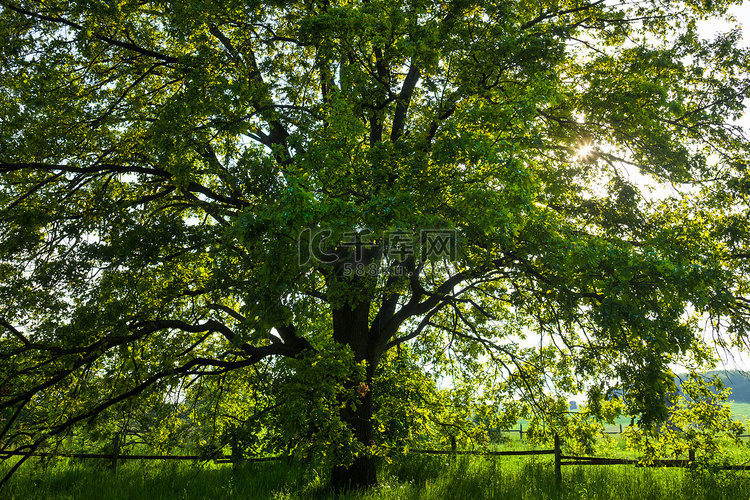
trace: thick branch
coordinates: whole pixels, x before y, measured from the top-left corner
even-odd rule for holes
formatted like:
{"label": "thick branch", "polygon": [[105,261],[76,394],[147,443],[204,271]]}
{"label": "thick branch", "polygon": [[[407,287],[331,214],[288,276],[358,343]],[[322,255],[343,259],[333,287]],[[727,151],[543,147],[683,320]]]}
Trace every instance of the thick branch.
{"label": "thick branch", "polygon": [[405,78],[397,100],[396,110],[394,115],[391,136],[391,141],[395,143],[404,132],[408,108],[413,94],[414,89],[420,78],[420,68],[412,61],[408,72]]}
{"label": "thick branch", "polygon": [[220,304],[209,304],[208,307],[212,309],[221,311],[227,314],[238,321],[243,322],[247,320],[243,315],[231,308]]}
{"label": "thick branch", "polygon": [[97,164],[87,167],[77,167],[72,165],[62,164],[54,164],[37,162],[19,163],[9,163],[0,161],[0,173],[5,172],[11,172],[26,169],[36,169],[50,171],[57,171],[88,174],[106,172],[141,174],[148,174],[167,178],[171,178],[172,174],[167,171],[162,169],[136,166],[129,166],[105,163]]}
{"label": "thick branch", "polygon": [[297,337],[296,328],[292,323],[285,325],[277,325],[275,328],[279,334],[285,345],[294,346],[298,349],[298,353],[304,350],[312,350],[313,348],[307,340],[298,336]]}
{"label": "thick branch", "polygon": [[605,0],[598,0],[596,2],[567,10],[550,12],[543,13],[521,26],[520,29],[525,30],[530,28],[539,23],[552,18],[583,11],[591,9],[605,2]]}
{"label": "thick branch", "polygon": [[[109,44],[150,57],[164,61],[166,63],[177,63],[178,59],[174,57],[166,55],[141,47],[129,42],[124,42],[96,33],[92,33],[92,37]],[[55,17],[29,11],[7,2],[1,2],[4,6],[14,11],[29,17],[60,24],[81,32],[87,31],[84,26],[60,17]]]}
{"label": "thick branch", "polygon": [[[110,172],[115,173],[147,174],[166,179],[172,179],[173,175],[164,169],[136,166],[131,166],[105,163],[84,167],[62,164],[53,164],[36,162],[22,163],[10,163],[0,162],[0,173],[16,171],[26,169],[35,169],[47,171],[58,171],[72,173],[89,174]],[[238,208],[245,208],[251,205],[247,201],[233,197],[231,198],[220,194],[196,182],[190,182],[185,189],[190,193],[197,193],[217,202]],[[152,196],[155,198],[168,193],[164,192]]]}
{"label": "thick branch", "polygon": [[423,318],[419,325],[410,333],[404,336],[395,338],[386,344],[384,350],[388,350],[402,343],[413,339],[420,335],[424,328],[430,325],[431,318],[451,302],[446,300],[439,304]]}
{"label": "thick branch", "polygon": [[22,342],[26,347],[30,347],[31,345],[30,341],[19,331],[9,323],[4,320],[0,320],[0,326],[5,327],[8,331]]}

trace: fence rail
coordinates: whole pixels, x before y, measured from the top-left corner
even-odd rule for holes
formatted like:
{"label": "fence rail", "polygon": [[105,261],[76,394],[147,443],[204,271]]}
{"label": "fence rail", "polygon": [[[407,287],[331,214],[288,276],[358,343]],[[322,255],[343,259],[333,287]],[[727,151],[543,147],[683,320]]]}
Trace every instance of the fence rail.
{"label": "fence rail", "polygon": [[[554,439],[554,449],[493,451],[485,450],[457,450],[413,449],[408,451],[415,453],[441,455],[517,456],[554,455],[554,468],[557,479],[561,481],[561,467],[576,465],[633,465],[639,467],[692,467],[695,463],[695,453],[691,449],[689,459],[660,459],[647,464],[634,459],[576,456],[562,454],[559,437],[556,433]],[[220,455],[209,456],[191,455],[119,455],[119,447],[115,447],[115,453],[60,453],[44,452],[0,451],[0,459],[4,460],[13,456],[34,457],[46,458],[51,457],[60,457],[86,459],[102,459],[111,460],[113,464],[113,471],[117,470],[116,463],[120,460],[213,460],[217,463],[236,463],[232,456]],[[287,458],[282,456],[242,458],[243,462],[262,462],[280,460]],[[750,470],[750,465],[725,465],[716,467],[716,469],[737,471]],[[745,435],[740,437],[750,437]]]}
{"label": "fence rail", "polygon": [[[128,460],[213,460],[217,463],[233,463],[231,456],[219,455],[211,456],[189,455],[127,455],[107,453],[64,453],[9,451],[4,451],[0,453],[0,459],[6,459],[15,456],[35,457],[46,458],[55,457],[85,459],[105,459],[113,461]],[[275,456],[273,457],[254,457],[242,458],[246,462],[263,462],[268,461],[281,460],[285,458],[281,456]]]}
{"label": "fence rail", "polygon": [[529,450],[507,451],[494,451],[472,450],[437,450],[419,449],[409,450],[414,453],[449,455],[479,455],[502,456],[534,455],[542,455],[555,453],[555,450]]}
{"label": "fence rail", "polygon": [[111,459],[115,456],[119,459],[125,460],[129,459],[148,460],[198,460],[205,457],[194,455],[115,455],[111,453],[67,453],[35,452],[8,451],[10,452],[0,452],[0,457],[4,458],[8,458],[12,456],[27,456],[31,457],[35,456],[44,458],[57,457],[87,459]]}
{"label": "fence rail", "polygon": [[653,464],[647,465],[639,463],[639,461],[631,458],[615,458],[593,457],[579,457],[564,455],[560,457],[560,465],[633,465],[643,467],[689,467],[693,460],[679,459],[672,459],[654,460]]}
{"label": "fence rail", "polygon": [[[500,429],[500,432],[505,433],[519,433],[519,439],[523,439],[524,433],[529,431],[525,430],[522,424],[519,424],[519,429]],[[623,425],[619,423],[619,430],[602,431],[603,434],[614,435],[623,434]]]}

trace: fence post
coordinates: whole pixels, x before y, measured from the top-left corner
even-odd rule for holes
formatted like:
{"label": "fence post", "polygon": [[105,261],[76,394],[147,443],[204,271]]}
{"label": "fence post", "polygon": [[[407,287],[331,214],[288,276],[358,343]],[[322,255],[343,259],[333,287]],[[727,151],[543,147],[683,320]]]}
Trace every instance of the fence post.
{"label": "fence post", "polygon": [[624,433],[623,432],[622,424],[620,422],[619,427],[620,434]]}
{"label": "fence post", "polygon": [[558,483],[560,483],[562,479],[561,472],[561,452],[559,436],[556,432],[554,437],[554,441],[555,449],[554,447],[555,467],[555,475]]}
{"label": "fence post", "polygon": [[244,455],[239,443],[236,435],[233,435],[231,439],[231,454],[232,470],[233,474],[237,474],[240,467],[244,461]]}
{"label": "fence post", "polygon": [[113,449],[111,461],[111,472],[116,475],[118,466],[118,458],[120,450],[120,435],[116,434],[113,439]]}
{"label": "fence post", "polygon": [[523,427],[522,423],[519,423],[520,428],[519,433],[519,440],[523,440]]}
{"label": "fence post", "polygon": [[690,462],[694,462],[695,460],[695,451],[694,449],[690,449],[689,452],[689,457],[688,459]]}

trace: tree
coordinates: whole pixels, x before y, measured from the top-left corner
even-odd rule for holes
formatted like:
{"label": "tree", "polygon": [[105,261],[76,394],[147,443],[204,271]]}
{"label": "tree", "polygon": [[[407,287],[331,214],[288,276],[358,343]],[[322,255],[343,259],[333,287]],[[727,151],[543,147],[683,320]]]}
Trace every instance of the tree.
{"label": "tree", "polygon": [[[695,18],[725,14],[726,2],[477,2],[469,1],[263,2],[1,1],[0,137],[0,277],[0,384],[8,388],[0,407],[8,419],[1,436],[6,445],[32,450],[130,399],[256,367],[323,415],[336,457],[332,480],[336,486],[376,483],[373,411],[394,406],[378,400],[378,368],[394,348],[434,371],[433,381],[450,373],[456,402],[478,400],[478,408],[567,412],[565,392],[589,391],[588,408],[600,409],[607,399],[607,380],[619,385],[631,412],[646,426],[666,416],[666,396],[673,387],[669,363],[678,360],[711,361],[697,315],[713,318],[724,340],[742,343],[746,338],[745,262],[746,204],[726,195],[742,180],[749,145],[728,119],[741,114],[748,87],[746,51],[737,48],[738,31],[705,42],[697,36]],[[649,197],[635,175],[676,190],[673,196]],[[396,363],[388,380],[405,380]]]}
{"label": "tree", "polygon": [[732,412],[727,402],[732,390],[726,387],[717,375],[709,379],[691,374],[681,385],[680,391],[673,394],[671,400],[670,415],[665,424],[658,429],[651,429],[647,432],[638,432],[629,427],[627,437],[630,446],[643,452],[643,461],[650,461],[671,451],[676,456],[689,454],[699,448],[703,453],[697,458],[704,466],[719,459],[726,462],[727,458],[720,454],[721,439],[731,440],[738,444],[742,442],[741,436],[745,431],[744,424],[732,420]]}

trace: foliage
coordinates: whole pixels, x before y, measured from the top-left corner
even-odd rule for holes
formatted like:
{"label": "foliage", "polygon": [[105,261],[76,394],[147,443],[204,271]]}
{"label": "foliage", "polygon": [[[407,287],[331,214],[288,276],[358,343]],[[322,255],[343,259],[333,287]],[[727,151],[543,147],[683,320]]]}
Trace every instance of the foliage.
{"label": "foliage", "polygon": [[[737,47],[738,30],[702,40],[695,19],[725,15],[727,2],[480,1],[170,1],[138,2],[0,0],[0,333],[1,443],[30,451],[57,444],[86,424],[103,436],[126,420],[154,423],[149,440],[159,449],[185,439],[209,454],[233,442],[247,454],[285,448],[293,454],[326,454],[337,487],[376,484],[376,458],[388,446],[407,447],[428,435],[482,445],[496,428],[523,414],[532,421],[531,434],[545,435],[534,422],[549,422],[585,446],[596,418],[605,418],[612,389],[645,429],[656,426],[668,416],[667,397],[675,388],[670,363],[682,362],[698,370],[714,359],[702,329],[706,319],[721,346],[745,346],[748,326],[748,142],[731,119],[741,116],[748,87],[748,51]],[[588,391],[588,417],[568,417],[565,395]],[[673,192],[651,196],[639,178]]]}
{"label": "foliage", "polygon": [[[724,385],[731,389],[731,401],[739,403],[746,403],[750,402],[750,380],[748,377],[748,372],[740,370],[712,370],[705,373],[705,377],[719,377]],[[676,382],[679,386],[681,383],[681,377],[678,375]]]}
{"label": "foliage", "polygon": [[709,380],[697,375],[691,375],[681,384],[681,392],[673,394],[668,420],[657,429],[649,429],[629,428],[627,434],[629,446],[639,451],[646,462],[665,455],[686,456],[691,449],[703,464],[727,458],[720,455],[722,438],[732,440],[738,444],[744,444],[740,437],[745,431],[744,425],[732,419],[731,410],[727,400],[731,392],[717,376]]}

